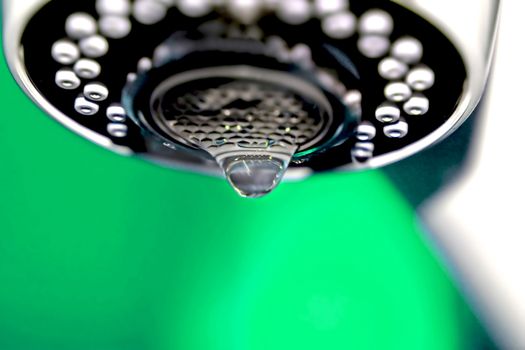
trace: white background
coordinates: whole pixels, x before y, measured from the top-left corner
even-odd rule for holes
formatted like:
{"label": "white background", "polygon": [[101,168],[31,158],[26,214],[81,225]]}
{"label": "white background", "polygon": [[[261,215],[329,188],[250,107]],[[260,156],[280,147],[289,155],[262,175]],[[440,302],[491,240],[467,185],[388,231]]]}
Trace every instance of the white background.
{"label": "white background", "polygon": [[525,48],[525,2],[518,0],[503,0],[498,44],[482,129],[478,130],[468,172],[458,181],[427,205],[424,215],[434,230],[433,239],[442,247],[445,255],[456,269],[457,275],[498,342],[509,349],[525,349]]}

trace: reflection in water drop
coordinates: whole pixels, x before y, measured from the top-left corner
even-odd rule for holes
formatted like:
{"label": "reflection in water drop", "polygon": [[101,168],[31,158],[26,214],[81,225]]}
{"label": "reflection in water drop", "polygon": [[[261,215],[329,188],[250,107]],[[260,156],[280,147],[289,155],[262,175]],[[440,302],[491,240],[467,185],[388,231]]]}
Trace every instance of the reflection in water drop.
{"label": "reflection in water drop", "polygon": [[271,153],[261,155],[246,155],[226,158],[220,163],[230,184],[241,196],[249,198],[259,198],[273,191],[281,181],[291,159],[291,156],[287,157],[280,156],[275,158]]}

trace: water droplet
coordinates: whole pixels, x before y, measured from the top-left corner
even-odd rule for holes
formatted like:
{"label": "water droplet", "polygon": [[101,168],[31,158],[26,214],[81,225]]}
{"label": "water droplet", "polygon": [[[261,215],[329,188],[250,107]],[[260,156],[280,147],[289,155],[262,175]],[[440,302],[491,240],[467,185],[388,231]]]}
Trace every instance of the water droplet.
{"label": "water droplet", "polygon": [[230,184],[242,196],[248,198],[259,198],[273,191],[281,181],[286,171],[291,160],[291,156],[283,157],[275,157],[270,153],[263,155],[246,155],[226,158],[220,163]]}

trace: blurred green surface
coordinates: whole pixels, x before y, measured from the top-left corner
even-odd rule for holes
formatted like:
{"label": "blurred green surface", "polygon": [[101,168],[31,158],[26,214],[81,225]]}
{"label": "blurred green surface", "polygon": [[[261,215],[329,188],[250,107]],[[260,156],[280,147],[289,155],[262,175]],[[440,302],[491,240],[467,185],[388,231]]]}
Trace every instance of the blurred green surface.
{"label": "blurred green surface", "polygon": [[33,105],[14,84],[3,61],[0,67],[1,110],[0,139],[0,350],[136,350],[388,349],[463,349],[470,340],[471,318],[455,287],[422,239],[412,210],[380,172],[318,176],[303,182],[282,185],[272,196],[259,200],[240,200],[224,181],[174,171],[114,155],[65,130]]}

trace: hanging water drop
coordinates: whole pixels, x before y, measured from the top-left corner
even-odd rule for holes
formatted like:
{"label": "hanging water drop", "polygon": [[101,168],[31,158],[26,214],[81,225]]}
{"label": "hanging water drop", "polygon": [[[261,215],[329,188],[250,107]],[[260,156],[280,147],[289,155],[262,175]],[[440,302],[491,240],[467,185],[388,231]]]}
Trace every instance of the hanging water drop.
{"label": "hanging water drop", "polygon": [[259,198],[273,191],[281,182],[290,162],[291,158],[283,159],[278,158],[266,153],[265,155],[254,155],[231,157],[225,159],[220,163],[231,186],[243,197],[250,198]]}

